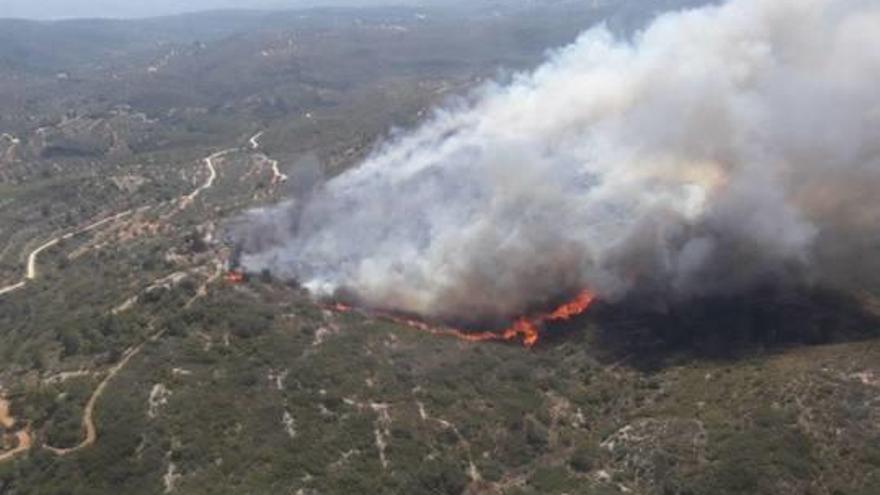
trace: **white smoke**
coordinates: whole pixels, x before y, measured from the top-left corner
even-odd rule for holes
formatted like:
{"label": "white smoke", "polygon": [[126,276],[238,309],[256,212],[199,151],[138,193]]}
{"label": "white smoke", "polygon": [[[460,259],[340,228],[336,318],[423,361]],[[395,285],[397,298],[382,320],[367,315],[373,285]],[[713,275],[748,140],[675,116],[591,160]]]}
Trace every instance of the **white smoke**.
{"label": "white smoke", "polygon": [[573,44],[554,53],[543,66],[504,85],[486,85],[469,102],[439,111],[422,127],[392,139],[358,167],[326,183],[308,199],[293,199],[275,208],[249,213],[243,235],[245,267],[298,279],[319,296],[345,290],[366,305],[411,312],[431,318],[479,321],[503,319],[585,287],[610,300],[638,290],[674,300],[746,290],[760,283],[842,282],[880,258],[880,5],[874,0],[733,0],[724,5],[662,15],[631,41],[615,39],[603,26],[587,31]]}

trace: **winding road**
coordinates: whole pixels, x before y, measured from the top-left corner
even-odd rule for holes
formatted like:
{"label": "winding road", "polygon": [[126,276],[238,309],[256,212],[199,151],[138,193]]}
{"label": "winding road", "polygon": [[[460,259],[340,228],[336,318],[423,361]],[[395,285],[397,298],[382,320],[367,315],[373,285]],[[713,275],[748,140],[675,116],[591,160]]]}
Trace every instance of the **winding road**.
{"label": "winding road", "polygon": [[260,131],[249,139],[249,141],[250,145],[253,150],[258,150],[259,148],[259,144],[258,140],[261,138],[265,131]]}
{"label": "winding road", "polygon": [[[0,452],[0,463],[8,461],[29,450],[32,446],[32,436],[29,427],[26,427],[14,434],[17,443],[15,448],[5,452]],[[8,430],[13,428],[16,424],[16,420],[10,414],[10,405],[8,401],[4,399],[0,399],[0,426]]]}
{"label": "winding road", "polygon": [[[123,355],[122,359],[110,369],[107,375],[96,388],[86,405],[83,412],[82,425],[85,437],[78,445],[67,448],[59,448],[44,444],[43,448],[59,456],[66,456],[86,448],[95,443],[97,439],[97,430],[94,420],[94,413],[97,402],[102,396],[111,380],[126,367],[133,357],[140,353],[147,342],[156,341],[166,332],[161,330],[146,341],[134,347],[128,349]],[[236,151],[234,147],[214,153],[203,160],[209,171],[209,178],[188,195],[183,197],[181,204],[181,210],[190,204],[204,191],[212,187],[217,176],[214,160],[229,153]],[[116,309],[124,310],[133,305],[136,299],[130,305],[128,301]]]}
{"label": "winding road", "polygon": [[164,333],[164,329],[148,339],[149,340],[127,350],[120,361],[110,369],[107,375],[96,388],[87,403],[83,412],[82,425],[85,432],[85,438],[78,445],[68,448],[60,448],[44,445],[45,449],[57,455],[62,456],[71,454],[88,447],[97,441],[97,429],[94,420],[94,413],[97,402],[101,398],[109,383],[130,361],[135,356],[143,349],[147,342],[158,340]]}
{"label": "winding road", "polygon": [[[273,173],[273,177],[271,181],[273,185],[288,181],[288,176],[280,171],[278,161],[270,158],[264,153],[260,154],[270,163]],[[265,131],[260,131],[249,139],[249,144],[254,151],[258,151],[260,146],[259,142],[260,136],[261,138]]]}
{"label": "winding road", "polygon": [[[24,288],[28,282],[38,277],[37,264],[39,255],[45,251],[55,246],[60,242],[81,234],[94,230],[108,223],[113,222],[132,214],[136,209],[130,209],[93,223],[77,230],[49,240],[29,253],[26,266],[26,272],[24,278],[19,282],[0,288],[0,297]],[[214,160],[235,151],[235,147],[216,152],[203,159],[203,161],[209,172],[209,178],[189,194],[181,198],[180,210],[186,209],[203,191],[212,188],[217,176]],[[256,142],[253,137],[251,143]]]}
{"label": "winding road", "polygon": [[[110,369],[91,395],[83,411],[82,426],[85,435],[82,441],[73,447],[61,448],[43,444],[44,449],[57,455],[64,456],[72,454],[88,447],[97,441],[97,428],[93,419],[96,406],[109,384],[148,343],[160,339],[166,330],[160,330],[139,345],[127,349],[120,360]],[[51,239],[29,253],[24,279],[18,283],[0,289],[0,295],[13,292],[26,286],[28,282],[35,279],[38,275],[37,262],[40,254],[62,241],[95,229],[140,210],[131,209],[93,223],[75,231]],[[204,191],[212,187],[217,176],[214,160],[238,149],[230,148],[212,154],[202,160],[209,171],[209,178],[189,194],[181,198],[180,209],[184,209],[190,204]],[[15,449],[0,453],[0,464],[9,461],[33,448],[33,437],[29,426],[15,434],[17,441]],[[13,428],[17,422],[9,414],[9,402],[0,398],[0,425],[7,429]],[[256,135],[251,141],[253,146],[258,146]],[[215,277],[210,280],[216,280],[222,272],[218,270]],[[131,306],[124,302],[123,306]]]}
{"label": "winding road", "polygon": [[26,281],[23,280],[19,282],[2,288],[0,288],[0,296],[16,291],[23,288],[26,285]]}
{"label": "winding road", "polygon": [[184,209],[190,205],[202,192],[212,187],[217,177],[217,172],[214,164],[214,160],[237,150],[234,148],[218,151],[203,159],[205,165],[209,171],[209,177],[203,184],[199,186],[191,193],[182,198],[180,209]]}
{"label": "winding road", "polygon": [[29,253],[27,262],[25,276],[20,282],[4,287],[0,288],[0,296],[24,288],[28,282],[36,279],[38,275],[37,264],[38,258],[40,254],[50,248],[55,246],[63,240],[67,240],[76,236],[96,229],[108,223],[113,222],[132,214],[136,210],[130,209],[93,223],[87,226],[77,230],[52,239],[46,242]]}

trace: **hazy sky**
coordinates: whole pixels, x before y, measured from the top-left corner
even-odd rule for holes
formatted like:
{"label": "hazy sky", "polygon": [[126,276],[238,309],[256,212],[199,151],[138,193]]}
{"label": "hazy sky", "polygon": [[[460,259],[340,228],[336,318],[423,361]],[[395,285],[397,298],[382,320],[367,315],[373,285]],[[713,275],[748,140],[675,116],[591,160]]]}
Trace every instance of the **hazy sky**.
{"label": "hazy sky", "polygon": [[318,5],[395,5],[431,3],[431,0],[0,0],[0,17],[10,17],[40,19],[76,18],[85,17],[143,17],[222,8],[256,8],[261,9],[306,7]]}

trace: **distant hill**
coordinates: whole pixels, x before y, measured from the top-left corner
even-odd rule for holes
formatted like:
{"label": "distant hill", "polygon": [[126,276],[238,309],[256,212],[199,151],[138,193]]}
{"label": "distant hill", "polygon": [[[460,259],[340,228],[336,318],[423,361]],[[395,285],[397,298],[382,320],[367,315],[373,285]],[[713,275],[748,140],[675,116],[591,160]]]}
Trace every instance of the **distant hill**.
{"label": "distant hill", "polygon": [[[603,19],[613,28],[623,33],[635,29],[656,13],[682,6],[704,4],[706,0],[656,0],[648,6],[638,0],[598,0],[594,2],[578,2],[570,0],[547,0],[543,2],[486,0],[477,2],[448,2],[437,0],[404,0],[396,2],[397,7],[337,8],[329,6],[279,10],[246,9],[198,11],[203,7],[229,7],[222,1],[187,2],[185,10],[194,12],[139,19],[77,19],[58,21],[35,21],[12,18],[25,15],[25,6],[34,3],[12,0],[12,5],[5,5],[0,22],[0,69],[49,74],[95,62],[130,56],[132,52],[164,45],[214,41],[241,33],[264,32],[288,28],[333,29],[352,23],[410,22],[427,14],[433,20],[469,18],[473,23],[484,19],[498,25],[511,21],[520,23],[519,33],[533,38],[524,41],[542,49],[570,41],[574,35],[599,19]],[[92,12],[105,12],[108,18],[118,2],[106,2],[108,10],[76,10],[73,3],[58,1],[39,5],[39,13],[62,12],[61,4],[72,14],[87,16]],[[290,2],[273,0],[255,1],[254,7],[283,7],[318,4],[373,4],[369,1],[341,0]],[[151,8],[142,15],[168,12],[169,2],[150,2]],[[493,40],[488,43],[503,43],[503,39]]]}

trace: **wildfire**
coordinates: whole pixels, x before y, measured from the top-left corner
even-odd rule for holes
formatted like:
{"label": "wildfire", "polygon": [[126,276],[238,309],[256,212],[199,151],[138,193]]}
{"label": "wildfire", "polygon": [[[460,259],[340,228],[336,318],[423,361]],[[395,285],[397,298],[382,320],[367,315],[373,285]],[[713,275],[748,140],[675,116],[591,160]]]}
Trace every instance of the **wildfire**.
{"label": "wildfire", "polygon": [[[587,290],[583,290],[573,299],[559,306],[551,312],[520,317],[509,327],[500,331],[491,331],[473,332],[447,327],[435,326],[423,321],[407,318],[390,313],[378,313],[378,317],[435,335],[450,336],[470,342],[505,341],[521,341],[525,347],[531,348],[539,341],[543,325],[550,322],[555,322],[568,320],[586,311],[595,298],[594,294]],[[329,309],[341,312],[348,312],[355,309],[340,303],[332,304]]]}
{"label": "wildfire", "polygon": [[350,306],[340,303],[336,302],[332,307],[333,310],[340,312],[348,312],[354,309]]}
{"label": "wildfire", "polygon": [[228,283],[233,284],[242,284],[245,280],[245,275],[243,271],[239,270],[231,270],[226,273],[225,279]]}
{"label": "wildfire", "polygon": [[565,321],[585,312],[596,297],[589,290],[582,290],[575,298],[561,305],[551,312],[517,319],[512,326],[497,334],[490,332],[484,332],[476,334],[477,340],[499,340],[512,341],[519,338],[525,346],[530,348],[538,342],[541,332],[541,328],[546,322]]}
{"label": "wildfire", "polygon": [[568,302],[561,305],[548,316],[544,321],[564,321],[583,313],[591,304],[596,297],[589,291],[583,289],[575,298]]}

